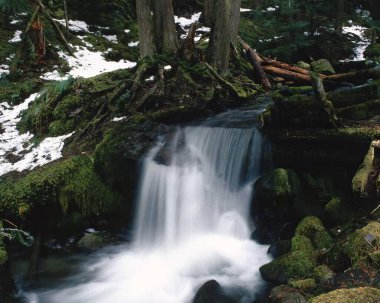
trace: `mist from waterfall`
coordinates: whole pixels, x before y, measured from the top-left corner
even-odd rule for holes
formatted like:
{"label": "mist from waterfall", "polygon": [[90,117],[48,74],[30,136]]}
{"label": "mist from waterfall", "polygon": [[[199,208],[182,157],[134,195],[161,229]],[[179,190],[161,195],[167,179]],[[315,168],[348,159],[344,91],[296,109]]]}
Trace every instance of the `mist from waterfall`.
{"label": "mist from waterfall", "polygon": [[[58,289],[37,291],[28,294],[29,302],[50,303],[109,303],[184,303],[191,302],[197,289],[208,280],[215,279],[230,293],[242,302],[252,302],[262,283],[258,268],[269,261],[267,254],[267,246],[259,245],[249,239],[253,226],[249,219],[253,182],[270,164],[270,144],[254,124],[259,111],[252,110],[243,112],[233,111],[215,118],[199,126],[180,127],[164,142],[159,142],[149,153],[144,160],[140,188],[138,198],[134,242],[128,247],[118,248],[116,252],[102,254],[97,259],[83,265],[80,272],[67,280]],[[246,121],[250,121],[250,127],[246,127]]]}

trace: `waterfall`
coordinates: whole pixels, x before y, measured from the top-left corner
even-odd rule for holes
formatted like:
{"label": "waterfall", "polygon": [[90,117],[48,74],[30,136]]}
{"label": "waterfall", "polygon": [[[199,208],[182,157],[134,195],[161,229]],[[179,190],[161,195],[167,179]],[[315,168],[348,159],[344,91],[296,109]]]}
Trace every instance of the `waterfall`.
{"label": "waterfall", "polygon": [[99,303],[187,303],[191,301],[197,289],[208,280],[214,279],[236,296],[241,302],[251,302],[262,282],[257,268],[269,261],[266,246],[259,245],[248,238],[253,226],[249,219],[253,182],[263,171],[268,164],[267,158],[270,153],[270,146],[267,140],[255,126],[259,111],[250,111],[233,111],[219,116],[199,126],[180,127],[164,142],[159,142],[144,159],[142,175],[138,198],[134,240],[131,246],[122,248],[110,254],[100,256],[97,261],[85,265],[79,274],[65,282],[59,289],[43,291],[29,294],[29,302],[50,303],[82,303],[86,302]]}

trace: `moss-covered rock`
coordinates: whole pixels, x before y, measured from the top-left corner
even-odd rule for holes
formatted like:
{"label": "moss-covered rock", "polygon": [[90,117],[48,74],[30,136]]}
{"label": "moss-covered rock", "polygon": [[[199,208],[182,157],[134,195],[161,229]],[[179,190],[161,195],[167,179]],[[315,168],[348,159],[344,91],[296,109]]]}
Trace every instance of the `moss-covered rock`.
{"label": "moss-covered rock", "polygon": [[341,223],[348,222],[354,218],[354,214],[352,209],[351,206],[346,203],[345,202],[341,197],[333,197],[325,206],[325,210],[331,222],[336,223]]}
{"label": "moss-covered rock", "polygon": [[[90,157],[81,156],[71,158],[58,161],[41,168],[35,170],[23,177],[11,176],[4,178],[0,181],[0,207],[1,213],[10,218],[19,220],[44,209],[61,208],[63,212],[69,212],[75,210],[81,211],[84,215],[93,216],[103,215],[114,211],[120,203],[120,197],[109,189],[101,180],[99,176],[95,173],[93,161]],[[45,222],[53,223],[57,218],[50,216]]]}
{"label": "moss-covered rock", "polygon": [[274,260],[267,264],[260,267],[260,272],[264,280],[279,284],[288,283],[290,279],[297,280],[302,279],[306,279],[312,276],[314,268],[317,266],[316,260],[314,255],[308,251],[302,250],[297,250],[279,258]]}
{"label": "moss-covered rock", "polygon": [[313,303],[375,303],[379,302],[380,296],[380,290],[375,288],[361,287],[362,288],[345,289],[341,289],[335,290],[326,294],[321,295],[317,297],[313,298],[308,302]]}
{"label": "moss-covered rock", "polygon": [[102,231],[104,232],[97,232],[85,234],[76,244],[77,247],[81,249],[90,250],[97,250],[104,247],[108,245],[114,244],[118,242],[118,239],[113,235],[107,232]]}
{"label": "moss-covered rock", "polygon": [[297,235],[293,237],[291,241],[291,250],[292,252],[299,251],[303,251],[308,252],[311,254],[313,253],[314,249],[313,245],[310,239],[304,236],[300,235]]}
{"label": "moss-covered rock", "polygon": [[317,266],[314,270],[314,274],[313,276],[316,282],[319,283],[324,283],[334,277],[334,273],[328,266],[323,264],[324,265]]}
{"label": "moss-covered rock", "polygon": [[[8,255],[3,241],[3,237],[0,233],[0,302],[8,303],[9,302],[13,302],[11,298],[14,289],[14,285],[9,266],[8,257]],[[2,221],[0,221],[0,232],[3,227]]]}
{"label": "moss-covered rock", "polygon": [[297,280],[291,281],[289,282],[290,286],[295,287],[293,288],[299,289],[303,291],[308,292],[315,288],[316,287],[316,283],[314,279],[312,278],[308,278],[310,279]]}
{"label": "moss-covered rock", "polygon": [[357,264],[357,263],[362,261],[366,262],[366,261],[370,262],[371,260],[370,255],[377,251],[380,247],[380,222],[370,222],[369,224],[362,228],[356,231],[348,237],[348,240],[344,248],[345,253],[349,256],[353,264]]}
{"label": "moss-covered rock", "polygon": [[299,290],[285,285],[281,285],[274,288],[273,288],[270,294],[270,303],[307,303],[307,298],[305,294]]}
{"label": "moss-covered rock", "polygon": [[335,71],[333,67],[329,61],[325,59],[321,59],[316,61],[311,62],[311,67],[313,71],[318,73],[325,74],[335,74]]}
{"label": "moss-covered rock", "polygon": [[311,240],[313,244],[316,249],[326,249],[330,247],[332,243],[332,239],[325,229],[323,224],[319,218],[310,216],[303,219],[299,224],[296,229],[296,235],[307,237]]}

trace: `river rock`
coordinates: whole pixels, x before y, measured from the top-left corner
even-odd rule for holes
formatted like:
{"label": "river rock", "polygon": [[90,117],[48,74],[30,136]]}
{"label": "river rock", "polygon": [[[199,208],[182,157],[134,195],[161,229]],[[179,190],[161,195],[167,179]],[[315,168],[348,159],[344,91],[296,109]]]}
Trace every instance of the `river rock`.
{"label": "river rock", "polygon": [[325,59],[321,59],[316,61],[311,62],[311,67],[314,72],[324,74],[334,74],[336,73],[333,67],[329,61]]}
{"label": "river rock", "polygon": [[210,280],[201,286],[197,292],[193,300],[193,303],[237,303],[238,301],[232,298],[226,294],[225,293],[221,285],[215,280]]}
{"label": "river rock", "polygon": [[297,289],[285,285],[281,285],[272,289],[271,293],[270,294],[270,303],[307,303],[306,295],[302,292]]}

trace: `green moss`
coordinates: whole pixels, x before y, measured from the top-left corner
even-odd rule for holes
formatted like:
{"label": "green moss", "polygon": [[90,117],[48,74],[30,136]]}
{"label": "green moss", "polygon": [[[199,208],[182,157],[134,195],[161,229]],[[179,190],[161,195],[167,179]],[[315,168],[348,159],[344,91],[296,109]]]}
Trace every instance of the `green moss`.
{"label": "green moss", "polygon": [[365,157],[363,162],[360,166],[352,181],[352,188],[354,193],[361,196],[365,196],[367,195],[366,190],[366,188],[369,176],[373,165],[375,152],[374,154],[374,148],[371,143],[371,145]]}
{"label": "green moss", "polygon": [[380,247],[380,222],[371,222],[361,229],[357,230],[352,234],[348,238],[348,240],[344,248],[345,253],[348,255],[354,265],[362,261],[370,261],[369,255],[377,251]]}
{"label": "green moss", "polygon": [[379,302],[380,294],[380,290],[375,288],[363,287],[358,288],[348,289],[339,289],[319,296],[311,299],[309,303],[375,303]]}
{"label": "green moss", "polygon": [[314,274],[313,276],[316,282],[319,283],[323,283],[329,280],[334,277],[334,273],[328,266],[323,264],[319,266],[314,269]]}
{"label": "green moss", "polygon": [[318,230],[319,231],[324,231],[325,229],[323,225],[323,224],[319,218],[311,216],[307,217],[305,217],[298,225],[294,234],[304,236],[310,239],[312,239]]}
{"label": "green moss", "polygon": [[298,235],[297,235],[293,237],[291,243],[291,250],[292,252],[299,251],[303,251],[311,253],[313,253],[314,250],[313,245],[310,239],[304,236]]}
{"label": "green moss", "polygon": [[333,197],[325,206],[325,210],[329,216],[332,222],[339,223],[343,223],[349,221],[354,217],[352,212],[349,206],[339,197]]}
{"label": "green moss", "polygon": [[298,250],[274,260],[271,262],[261,267],[260,270],[262,276],[265,280],[280,284],[285,283],[292,279],[306,279],[312,277],[313,271],[317,265],[316,260],[314,255],[307,251],[302,250]]}
{"label": "green moss", "polygon": [[59,203],[64,211],[71,209],[79,209],[84,215],[97,215],[106,213],[114,209],[119,202],[119,197],[106,186],[94,172],[92,159],[88,157],[76,157],[54,163],[46,167],[40,168],[33,171],[24,177],[17,179],[10,177],[0,180],[0,211],[5,215],[14,218],[23,218],[36,207],[47,207]]}
{"label": "green moss", "polygon": [[316,283],[314,279],[313,278],[309,278],[309,279],[298,280],[292,281],[289,282],[289,285],[293,287],[301,290],[306,292],[311,290],[315,288],[316,287]]}
{"label": "green moss", "polygon": [[380,62],[380,44],[373,44],[375,45],[370,45],[365,51],[365,56],[370,59],[375,61]]}
{"label": "green moss", "polygon": [[33,93],[39,90],[41,86],[41,83],[39,79],[27,78],[20,81],[14,82],[8,81],[4,81],[0,82],[0,102],[8,102],[12,104],[18,104],[22,101],[28,97]]}
{"label": "green moss", "polygon": [[3,236],[1,234],[1,230],[3,227],[2,221],[0,221],[0,266],[6,262],[7,262],[8,258],[8,255],[6,250],[4,246],[3,240]]}
{"label": "green moss", "polygon": [[311,62],[311,67],[314,72],[326,74],[335,74],[335,71],[331,64],[328,60],[324,59],[322,59],[315,61]]}

